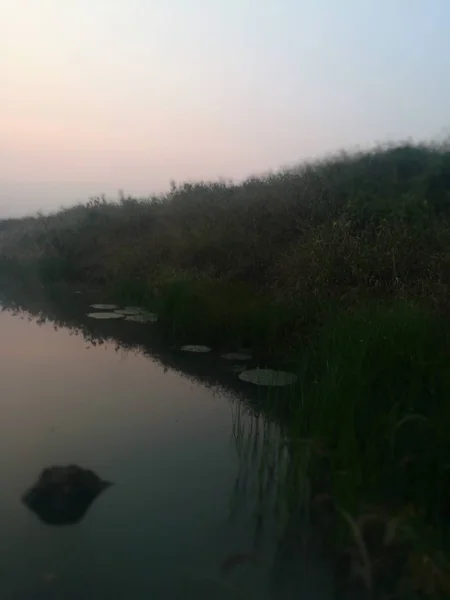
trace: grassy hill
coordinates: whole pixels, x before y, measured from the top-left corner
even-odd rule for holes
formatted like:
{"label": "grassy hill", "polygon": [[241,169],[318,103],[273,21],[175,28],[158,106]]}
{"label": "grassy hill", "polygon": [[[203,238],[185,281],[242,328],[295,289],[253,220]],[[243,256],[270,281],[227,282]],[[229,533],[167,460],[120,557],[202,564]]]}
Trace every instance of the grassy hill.
{"label": "grassy hill", "polygon": [[[203,183],[174,186],[167,195],[143,200],[122,197],[117,203],[98,199],[49,215],[0,222],[0,269],[31,269],[44,279],[100,285],[128,294],[137,300],[155,295],[166,296],[162,305],[172,307],[171,320],[176,317],[175,303],[187,313],[179,320],[188,326],[200,313],[209,330],[199,333],[208,339],[223,335],[223,319],[227,328],[236,321],[239,331],[249,330],[250,341],[275,343],[275,338],[292,338],[337,303],[349,307],[367,299],[423,299],[445,306],[450,278],[450,147],[405,145],[358,154],[342,155],[265,177],[249,179],[242,184]],[[271,335],[263,333],[256,320],[270,321]]]}

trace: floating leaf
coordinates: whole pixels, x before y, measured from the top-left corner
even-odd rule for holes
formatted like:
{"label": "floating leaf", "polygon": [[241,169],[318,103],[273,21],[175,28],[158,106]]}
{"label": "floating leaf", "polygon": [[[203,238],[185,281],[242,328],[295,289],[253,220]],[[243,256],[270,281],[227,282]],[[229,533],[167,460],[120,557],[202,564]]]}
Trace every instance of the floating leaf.
{"label": "floating leaf", "polygon": [[238,377],[243,381],[257,385],[266,386],[283,386],[292,384],[297,381],[297,376],[293,373],[268,369],[256,369],[244,371]]}
{"label": "floating leaf", "polygon": [[154,323],[158,321],[158,319],[157,315],[153,314],[138,314],[136,315],[125,316],[125,320],[128,321],[140,323]]}
{"label": "floating leaf", "polygon": [[123,318],[123,315],[113,312],[94,312],[92,313],[88,313],[87,316],[91,318],[103,320],[110,319],[118,319]]}
{"label": "floating leaf", "polygon": [[117,305],[113,304],[92,304],[91,307],[97,310],[113,310],[117,308]]}
{"label": "floating leaf", "polygon": [[206,353],[211,351],[211,348],[207,346],[203,345],[185,345],[181,347],[182,352],[183,351],[197,353]]}
{"label": "floating leaf", "polygon": [[241,352],[229,352],[231,353],[226,353],[221,355],[222,358],[229,360],[235,360],[242,361],[251,360],[252,356],[252,355],[247,353]]}
{"label": "floating leaf", "polygon": [[121,315],[127,315],[131,316],[138,315],[141,313],[141,309],[128,307],[127,308],[121,309],[116,309],[114,312]]}

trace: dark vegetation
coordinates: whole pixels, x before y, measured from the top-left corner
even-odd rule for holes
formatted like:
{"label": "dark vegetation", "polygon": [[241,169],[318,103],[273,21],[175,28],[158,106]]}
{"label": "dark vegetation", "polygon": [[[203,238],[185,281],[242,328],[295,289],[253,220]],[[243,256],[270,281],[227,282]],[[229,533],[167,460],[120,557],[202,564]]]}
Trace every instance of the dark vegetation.
{"label": "dark vegetation", "polygon": [[287,455],[276,448],[258,472],[279,472],[286,506],[295,504],[299,480],[309,481],[308,505],[335,513],[335,537],[346,550],[341,571],[362,581],[369,595],[379,598],[450,598],[449,535],[450,499],[450,295],[450,147],[405,145],[352,155],[344,155],[236,185],[226,183],[173,185],[167,196],[141,200],[123,197],[115,203],[99,199],[51,215],[0,222],[0,274],[104,289],[104,297],[145,304],[159,312],[162,323],[177,339],[227,346],[249,345],[296,357],[300,383],[290,395],[286,417],[288,470],[277,462]]}

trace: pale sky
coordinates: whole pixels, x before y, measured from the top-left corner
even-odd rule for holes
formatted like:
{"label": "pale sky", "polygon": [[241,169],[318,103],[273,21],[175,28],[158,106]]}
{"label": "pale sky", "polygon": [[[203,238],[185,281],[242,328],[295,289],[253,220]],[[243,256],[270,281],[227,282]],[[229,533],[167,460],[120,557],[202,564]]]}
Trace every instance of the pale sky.
{"label": "pale sky", "polygon": [[344,148],[364,147],[387,140],[430,139],[448,134],[450,125],[450,0],[0,0],[0,217],[52,210],[101,193],[116,197],[119,189],[141,197],[167,189],[171,181],[227,178],[238,179]]}

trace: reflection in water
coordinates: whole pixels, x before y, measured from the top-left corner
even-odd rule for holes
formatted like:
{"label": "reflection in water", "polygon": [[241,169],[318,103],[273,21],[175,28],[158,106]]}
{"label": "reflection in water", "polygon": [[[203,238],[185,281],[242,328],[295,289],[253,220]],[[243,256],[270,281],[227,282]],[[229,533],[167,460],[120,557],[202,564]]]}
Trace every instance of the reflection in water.
{"label": "reflection in water", "polygon": [[71,465],[64,467],[54,466],[43,470],[38,480],[22,497],[22,502],[45,523],[55,525],[75,524],[83,517],[92,503],[99,494],[110,486],[111,482],[102,480],[91,470],[83,469],[75,465]]}
{"label": "reflection in water", "polygon": [[[236,519],[246,510],[251,518],[253,536],[252,543],[253,557],[261,554],[268,539],[275,539],[270,569],[270,585],[276,598],[294,578],[298,585],[324,576],[329,559],[320,530],[309,511],[310,501],[310,485],[307,466],[309,449],[305,444],[304,469],[297,463],[293,465],[293,455],[280,427],[240,402],[234,405],[232,425],[232,433],[239,458],[237,473],[230,500],[230,520]],[[325,592],[319,588],[316,597],[323,598]],[[298,461],[300,454],[296,451],[294,460]],[[248,556],[241,558],[247,563]],[[240,554],[236,564],[240,564]],[[230,560],[234,567],[233,556]]]}
{"label": "reflection in water", "polygon": [[[120,321],[93,321],[84,316],[88,300],[79,294],[74,302],[40,302],[37,295],[12,307],[5,298],[0,318],[0,380],[3,386],[0,401],[0,474],[5,484],[0,499],[0,598],[131,599],[195,600],[242,597],[261,600],[300,598],[326,600],[332,597],[328,563],[310,546],[288,565],[289,543],[292,520],[283,520],[284,501],[277,500],[278,481],[288,467],[287,453],[280,430],[257,412],[258,390],[246,390],[226,361],[213,353],[194,355],[169,348],[157,331]],[[18,499],[44,465],[83,465],[108,480],[121,483],[97,497],[75,527],[47,527],[22,507]],[[308,544],[307,524],[299,526]],[[55,501],[65,505],[58,490]],[[42,475],[35,490],[42,487]]]}

